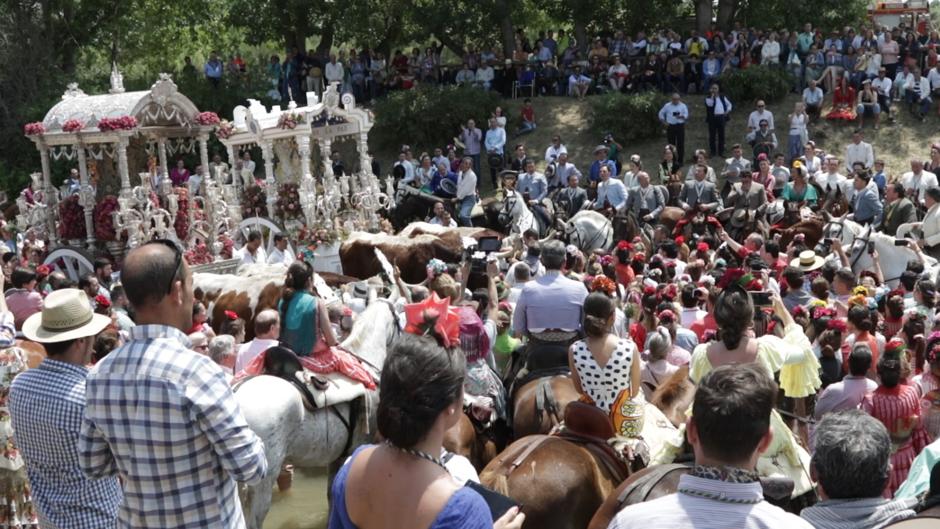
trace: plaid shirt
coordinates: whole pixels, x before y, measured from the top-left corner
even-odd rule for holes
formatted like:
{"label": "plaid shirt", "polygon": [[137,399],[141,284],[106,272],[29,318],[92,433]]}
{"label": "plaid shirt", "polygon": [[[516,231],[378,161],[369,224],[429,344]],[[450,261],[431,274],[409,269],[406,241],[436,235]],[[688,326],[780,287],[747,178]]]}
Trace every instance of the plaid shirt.
{"label": "plaid shirt", "polygon": [[258,483],[268,472],[263,443],[249,428],[238,407],[222,369],[207,357],[190,351],[187,336],[177,329],[160,325],[139,325],[130,330],[130,342],[111,353],[90,371],[87,384],[88,405],[79,443],[80,463],[87,476],[98,477],[120,473],[125,482],[125,498],[118,515],[118,526],[122,528],[150,528],[201,527],[217,529],[242,528],[245,524],[234,482]]}
{"label": "plaid shirt", "polygon": [[87,371],[85,367],[46,358],[39,367],[25,372],[15,378],[10,389],[9,406],[17,444],[25,460],[28,477],[32,486],[32,497],[37,508],[40,525],[45,528],[113,528],[122,496],[120,485],[116,477],[91,480],[84,476],[80,467],[77,448],[85,404],[85,384]]}

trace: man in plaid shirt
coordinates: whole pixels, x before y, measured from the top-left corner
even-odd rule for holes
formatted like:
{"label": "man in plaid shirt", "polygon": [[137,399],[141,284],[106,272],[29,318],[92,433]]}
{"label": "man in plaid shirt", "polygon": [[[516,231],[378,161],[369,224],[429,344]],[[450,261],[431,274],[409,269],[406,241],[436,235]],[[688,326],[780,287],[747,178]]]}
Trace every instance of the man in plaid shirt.
{"label": "man in plaid shirt", "polygon": [[207,357],[191,351],[184,330],[190,328],[193,300],[192,274],[177,245],[168,241],[154,241],[132,251],[125,260],[121,276],[129,301],[134,308],[138,325],[131,330],[129,342],[109,355],[92,369],[87,380],[87,408],[79,445],[81,467],[90,478],[120,474],[125,482],[124,499],[118,514],[118,528],[171,528],[180,527],[243,528],[245,524],[236,489],[236,481],[253,484],[262,480],[268,470],[262,442],[249,428],[237,405],[223,371]]}

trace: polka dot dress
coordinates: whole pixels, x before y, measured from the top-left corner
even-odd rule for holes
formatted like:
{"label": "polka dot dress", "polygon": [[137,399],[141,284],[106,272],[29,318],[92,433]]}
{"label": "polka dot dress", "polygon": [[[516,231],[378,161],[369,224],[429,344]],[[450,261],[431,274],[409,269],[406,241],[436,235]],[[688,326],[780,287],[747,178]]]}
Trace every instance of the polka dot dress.
{"label": "polka dot dress", "polygon": [[593,400],[596,406],[609,413],[611,408],[620,392],[630,387],[630,375],[632,363],[636,355],[636,350],[633,341],[629,339],[620,339],[611,355],[609,360],[603,368],[597,363],[584,340],[573,343],[574,362],[583,390],[587,396]]}

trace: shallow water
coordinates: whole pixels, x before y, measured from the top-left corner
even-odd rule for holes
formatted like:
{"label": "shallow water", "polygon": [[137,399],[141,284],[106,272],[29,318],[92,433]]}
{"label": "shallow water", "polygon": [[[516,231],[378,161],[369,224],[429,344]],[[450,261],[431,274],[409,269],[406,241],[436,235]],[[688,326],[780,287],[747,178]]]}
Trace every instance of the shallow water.
{"label": "shallow water", "polygon": [[327,468],[307,470],[295,470],[292,487],[285,494],[278,491],[276,486],[273,494],[272,505],[264,524],[264,529],[324,529],[327,525],[328,510],[327,493]]}

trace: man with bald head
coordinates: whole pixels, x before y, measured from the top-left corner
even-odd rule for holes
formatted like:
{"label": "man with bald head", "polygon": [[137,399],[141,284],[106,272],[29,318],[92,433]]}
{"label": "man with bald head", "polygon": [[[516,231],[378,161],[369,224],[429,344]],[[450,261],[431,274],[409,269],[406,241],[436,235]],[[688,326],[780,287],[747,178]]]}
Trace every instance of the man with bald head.
{"label": "man with bald head", "polygon": [[262,310],[255,318],[254,323],[254,339],[248,343],[242,344],[239,348],[234,371],[237,373],[244,369],[254,358],[271,347],[278,345],[278,338],[280,334],[280,320],[278,311],[271,309]]}
{"label": "man with bald head", "polygon": [[235,400],[223,370],[207,356],[196,354],[184,332],[192,326],[193,287],[192,273],[179,248],[172,242],[158,239],[133,250],[125,258],[121,278],[138,323],[130,332],[130,340],[96,365],[87,376],[87,406],[78,449],[81,468],[91,479],[121,474],[125,497],[118,514],[118,527],[150,527],[173,528],[191,527],[240,528],[245,526],[235,482],[258,483],[266,476],[267,465],[262,442],[249,428]]}

